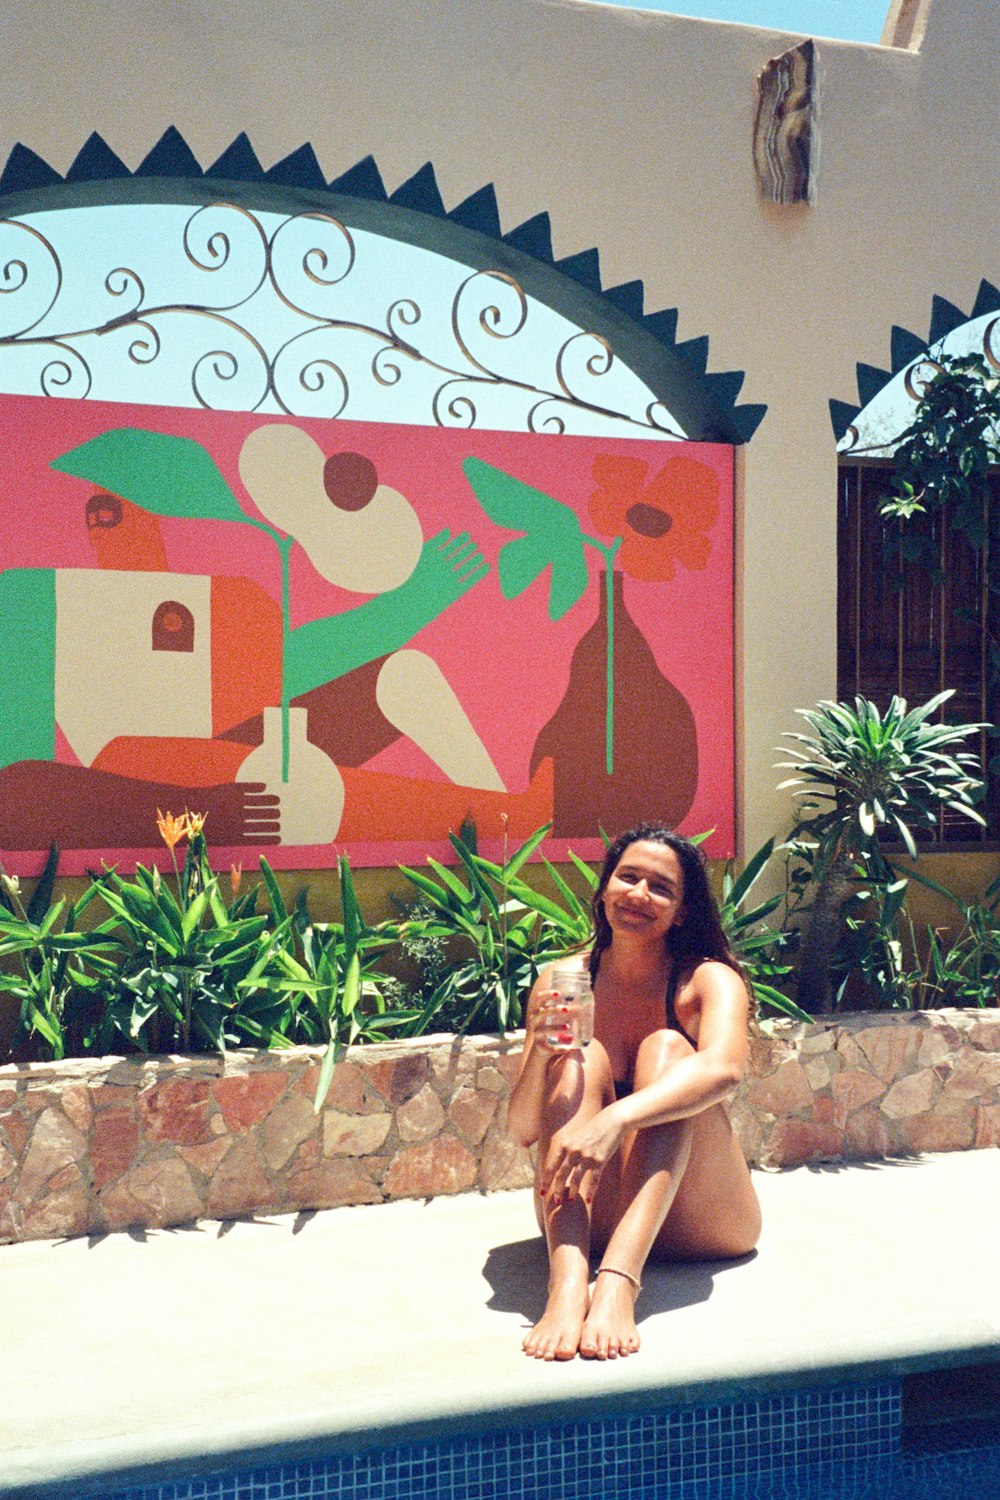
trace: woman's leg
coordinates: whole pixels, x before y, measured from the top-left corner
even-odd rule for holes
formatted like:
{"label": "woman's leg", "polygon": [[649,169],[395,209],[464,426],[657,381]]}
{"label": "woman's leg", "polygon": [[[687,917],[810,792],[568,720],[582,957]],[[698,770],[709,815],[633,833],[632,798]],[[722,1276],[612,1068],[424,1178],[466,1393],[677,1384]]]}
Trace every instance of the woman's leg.
{"label": "woman's leg", "polygon": [[[687,1119],[634,1132],[623,1145],[621,1175],[614,1201],[598,1193],[593,1220],[593,1242],[606,1244],[601,1265],[623,1271],[638,1280],[648,1256],[687,1260],[735,1258],[752,1252],[762,1227],[759,1205],[742,1151],[721,1103]],[[632,1352],[640,1346],[634,1320],[635,1289],[627,1278],[609,1273],[598,1276],[580,1343],[581,1354],[602,1359]],[[638,1089],[692,1049],[679,1034],[667,1031],[648,1037],[639,1050],[635,1078]]]}
{"label": "woman's leg", "polygon": [[760,1207],[743,1153],[724,1107],[720,1103],[692,1118],[692,1142],[689,1162],[652,1251],[658,1257],[689,1260],[730,1259],[749,1254],[756,1245],[761,1229]]}
{"label": "woman's leg", "polygon": [[[620,1174],[614,1193],[598,1191],[594,1215],[594,1243],[605,1245],[601,1267],[614,1269],[598,1273],[590,1306],[580,1340],[580,1353],[586,1357],[605,1359],[636,1352],[640,1344],[634,1318],[635,1289],[682,1181],[689,1161],[693,1136],[693,1120],[684,1119],[631,1132],[623,1144]],[[634,1078],[635,1090],[650,1084],[681,1057],[691,1054],[690,1044],[676,1032],[664,1030],[647,1037],[638,1050]]]}
{"label": "woman's leg", "polygon": [[[546,1238],[549,1260],[548,1302],[542,1317],[522,1342],[526,1353],[536,1358],[565,1360],[576,1356],[589,1298],[590,1204],[580,1196],[555,1203],[541,1198],[538,1184],[554,1138],[570,1121],[590,1119],[614,1099],[613,1079],[606,1051],[596,1040],[581,1053],[573,1052],[554,1057],[547,1067],[542,1123],[538,1141],[535,1192],[536,1213]],[[611,1164],[604,1175],[617,1176]]]}

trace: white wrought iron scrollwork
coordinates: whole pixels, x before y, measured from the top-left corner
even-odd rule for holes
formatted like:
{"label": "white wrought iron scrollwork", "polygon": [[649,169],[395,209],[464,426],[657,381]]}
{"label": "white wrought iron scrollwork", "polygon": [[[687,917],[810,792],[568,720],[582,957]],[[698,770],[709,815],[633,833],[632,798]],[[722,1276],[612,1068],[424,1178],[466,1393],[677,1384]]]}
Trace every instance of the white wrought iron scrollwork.
{"label": "white wrought iron scrollwork", "polygon": [[983,372],[1000,372],[1000,316],[984,314],[959,324],[895,374],[865,405],[846,428],[838,443],[838,452],[842,456],[889,458],[912,421],[917,408],[934,378],[948,370],[950,360],[960,358],[980,362]]}
{"label": "white wrought iron scrollwork", "polygon": [[905,372],[904,387],[907,395],[915,402],[919,403],[926,393],[928,386],[935,376],[942,373],[944,368],[940,362],[927,356],[923,356],[910,365]]}
{"label": "white wrought iron scrollwork", "polygon": [[[626,424],[653,436],[684,437],[671,415],[634,374],[619,365],[608,339],[568,324],[528,297],[513,276],[497,269],[471,270],[437,255],[431,259],[450,268],[451,288],[440,278],[417,295],[392,295],[383,314],[372,315],[372,287],[379,287],[378,236],[353,230],[329,214],[313,211],[278,217],[223,201],[184,211],[174,271],[154,276],[118,258],[104,274],[88,263],[88,319],[75,318],[53,226],[64,215],[68,237],[79,208],[44,215],[45,231],[24,219],[0,220],[0,389],[103,399],[152,401],[310,416],[369,415],[372,401],[385,401],[385,418],[452,426],[501,425],[554,433],[588,429],[588,420]],[[628,398],[623,397],[622,373],[631,380]]]}

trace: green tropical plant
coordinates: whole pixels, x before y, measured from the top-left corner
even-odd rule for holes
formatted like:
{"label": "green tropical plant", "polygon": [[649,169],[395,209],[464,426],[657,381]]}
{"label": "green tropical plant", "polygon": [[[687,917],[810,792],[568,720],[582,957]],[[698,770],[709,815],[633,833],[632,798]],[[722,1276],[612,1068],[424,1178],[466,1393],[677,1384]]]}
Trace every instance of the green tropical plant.
{"label": "green tropical plant", "polygon": [[79,919],[96,895],[93,886],[74,904],[64,898],[51,902],[60,851],[54,845],[30,899],[24,904],[19,879],[0,870],[0,991],[19,1003],[19,1013],[11,1045],[14,1054],[31,1045],[44,1059],[59,1060],[80,1046],[80,1034],[92,990],[98,988],[106,954],[116,946],[103,927],[89,932],[78,928]]}
{"label": "green tropical plant", "polygon": [[112,915],[102,929],[112,934],[120,951],[92,1045],[109,1051],[115,1043],[144,1051],[225,1049],[249,1041],[265,1045],[288,1045],[281,1022],[266,992],[263,1007],[256,992],[245,997],[241,983],[255,965],[270,921],[266,915],[255,915],[256,892],[251,892],[228,907],[221,896],[218,876],[211,870],[200,819],[195,818],[182,830],[189,838],[183,870],[177,874],[177,896],[157,867],[137,866],[134,880],[127,880],[112,869],[97,877],[93,888]]}
{"label": "green tropical plant", "polygon": [[567,858],[580,875],[588,899],[581,899],[551,862],[543,856],[539,862],[556,893],[555,897],[547,896],[537,890],[508,867],[487,866],[494,879],[503,881],[504,888],[512,899],[527,911],[534,912],[539,919],[538,942],[539,967],[587,944],[592,934],[591,900],[598,883],[598,873],[570,850]]}
{"label": "green tropical plant", "polygon": [[835,999],[839,1002],[853,973],[860,974],[866,993],[880,1008],[905,1009],[921,1008],[929,1002],[932,955],[922,962],[918,954],[914,925],[906,904],[909,881],[894,874],[883,879],[872,879],[855,891],[845,904],[843,911],[845,932],[835,971]]}
{"label": "green tropical plant", "polygon": [[[518,873],[551,828],[547,823],[533,833],[502,865],[482,858],[476,850],[473,831],[448,836],[460,862],[460,873],[428,857],[431,875],[405,866],[399,870],[416,889],[429,914],[406,925],[426,937],[445,941],[452,961],[410,1028],[410,1034],[420,1034],[446,1017],[457,1031],[467,1031],[484,1010],[492,1014],[493,1023],[500,1033],[519,1026],[523,1003],[542,965],[573,944],[551,936],[559,921],[551,911],[546,919],[541,907],[547,903],[517,879]],[[570,925],[577,920],[570,912]]]}
{"label": "green tropical plant", "polygon": [[780,892],[751,907],[747,904],[753,889],[762,876],[774,852],[774,839],[768,839],[737,874],[734,860],[727,861],[723,874],[720,913],[721,924],[731,949],[743,968],[758,1003],[800,1021],[809,1021],[813,1018],[785,993],[781,986],[792,972],[792,964],[782,960],[795,941],[795,933],[771,928],[766,921],[784,901],[784,893]]}
{"label": "green tropical plant", "polygon": [[[1000,593],[1000,557],[994,544],[1000,525],[991,491],[991,478],[1000,462],[1000,373],[979,354],[925,356],[912,369],[934,372],[921,387],[912,422],[893,440],[891,489],[880,502],[881,515],[899,522],[883,536],[883,557],[896,570],[893,581],[898,591],[904,589],[906,564],[918,564],[937,585],[944,582],[939,534],[925,524],[909,524],[914,516],[939,514],[947,528],[964,534],[971,548],[980,555],[980,565],[990,594]],[[953,615],[979,633],[986,632],[985,664],[992,684],[1000,682],[1000,644],[986,623],[981,602],[956,589],[950,607]],[[989,757],[988,772],[1000,772],[1000,754]],[[997,726],[988,726],[988,735],[995,743],[1000,736]]]}
{"label": "green tropical plant", "polygon": [[398,925],[399,935],[398,950],[405,979],[394,975],[399,995],[415,1005],[418,1009],[423,1009],[446,974],[449,962],[446,938],[426,932],[425,920],[434,916],[433,909],[422,898],[408,899],[391,892],[388,897],[399,915]]}
{"label": "green tropical plant", "polygon": [[[934,722],[933,717],[953,695],[948,690],[910,711],[904,699],[894,696],[884,713],[863,697],[850,704],[824,701],[812,709],[798,710],[811,732],[786,734],[792,745],[781,750],[791,758],[777,764],[795,773],[777,788],[791,790],[798,804],[792,846],[800,861],[799,892],[812,888],[811,915],[799,950],[797,1004],[814,1013],[828,1013],[832,1006],[831,973],[844,920],[843,911],[858,875],[885,882],[895,877],[885,849],[885,839],[900,839],[912,859],[917,857],[916,833],[934,830],[939,812],[946,807],[983,824],[974,804],[982,792],[978,758],[960,746],[983,726]],[[799,913],[809,910],[803,900]]]}
{"label": "green tropical plant", "polygon": [[[887,1008],[914,1010],[943,1006],[994,1007],[1000,993],[1000,879],[990,884],[981,900],[968,902],[918,870],[910,870],[907,876],[870,884],[850,899],[844,910],[848,932],[842,968],[845,983],[852,967],[860,973],[870,995]],[[907,906],[908,889],[914,881],[931,889],[954,906],[960,918],[957,928],[927,926],[920,940]]]}
{"label": "green tropical plant", "polygon": [[365,919],[359,905],[348,860],[342,855],[338,860],[342,920],[331,923],[312,922],[304,894],[290,913],[266,860],[260,861],[276,924],[239,986],[285,1013],[281,1030],[291,1041],[325,1047],[313,1108],[320,1110],[329,1089],[335,1065],[345,1046],[361,1040],[385,1040],[389,1029],[411,1025],[420,1015],[416,1008],[387,1006],[386,994],[395,988],[388,975],[377,972],[377,956],[399,939],[398,924],[385,922],[372,926]]}
{"label": "green tropical plant", "polygon": [[[968,355],[922,359],[919,364],[935,372],[922,388],[912,423],[897,438],[894,450],[894,492],[881,503],[882,514],[907,520],[913,513],[947,508],[951,525],[965,533],[974,547],[982,549],[990,532],[983,510],[990,472],[1000,461],[1000,379],[980,355]],[[927,560],[932,567],[938,565],[936,548]]]}
{"label": "green tropical plant", "polygon": [[909,877],[947,900],[957,910],[959,921],[956,930],[945,937],[941,929],[928,929],[927,996],[921,1003],[984,1007],[996,1006],[1000,997],[1000,878],[995,879],[985,890],[980,899],[969,902],[921,871],[912,870]]}

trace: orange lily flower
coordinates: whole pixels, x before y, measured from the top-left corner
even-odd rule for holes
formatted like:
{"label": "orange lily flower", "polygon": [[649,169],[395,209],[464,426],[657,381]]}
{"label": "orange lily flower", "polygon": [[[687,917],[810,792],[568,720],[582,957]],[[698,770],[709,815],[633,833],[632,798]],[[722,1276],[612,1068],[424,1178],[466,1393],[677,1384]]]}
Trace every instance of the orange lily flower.
{"label": "orange lily flower", "polygon": [[157,808],[157,824],[160,834],[168,848],[172,851],[180,840],[188,835],[189,825],[187,815],[181,815],[176,818],[168,811],[165,815]]}
{"label": "orange lily flower", "polygon": [[188,836],[192,839],[197,835],[201,833],[206,819],[207,814],[193,814],[186,811],[185,816],[187,820],[188,828]]}
{"label": "orange lily flower", "polygon": [[238,896],[240,890],[242,875],[242,868],[241,864],[233,864],[231,867],[231,887],[232,895],[234,899]]}

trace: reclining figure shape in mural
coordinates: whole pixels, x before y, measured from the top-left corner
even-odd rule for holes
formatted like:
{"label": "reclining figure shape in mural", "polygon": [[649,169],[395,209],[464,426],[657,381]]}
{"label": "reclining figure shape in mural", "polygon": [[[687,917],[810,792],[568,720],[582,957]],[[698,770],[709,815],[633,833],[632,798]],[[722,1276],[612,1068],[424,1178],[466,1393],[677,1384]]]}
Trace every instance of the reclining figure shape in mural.
{"label": "reclining figure shape in mural", "polygon": [[[456,824],[470,814],[492,824],[509,812],[524,833],[551,816],[551,765],[541,766],[526,794],[511,796],[439,665],[407,642],[485,576],[488,566],[467,535],[443,531],[425,543],[417,514],[401,493],[379,483],[373,464],[360,454],[325,455],[311,437],[293,424],[269,423],[252,431],[240,453],[240,476],[261,513],[284,534],[243,514],[205,451],[191,441],[126,428],[110,432],[63,456],[52,466],[107,486],[87,501],[87,523],[98,569],[11,569],[0,575],[0,613],[13,627],[14,647],[0,668],[16,710],[0,720],[0,845],[9,849],[146,847],[157,807],[193,801],[210,816],[213,842],[224,846],[426,836],[428,822]],[[246,521],[268,532],[284,551],[285,610],[253,579],[172,574],[156,513]],[[373,596],[353,608],[290,628],[287,608],[287,551],[295,538],[328,581]],[[259,774],[261,741],[279,703],[291,719],[306,717],[310,766],[306,782]],[[390,775],[359,767],[404,734],[450,779],[446,782]]]}

